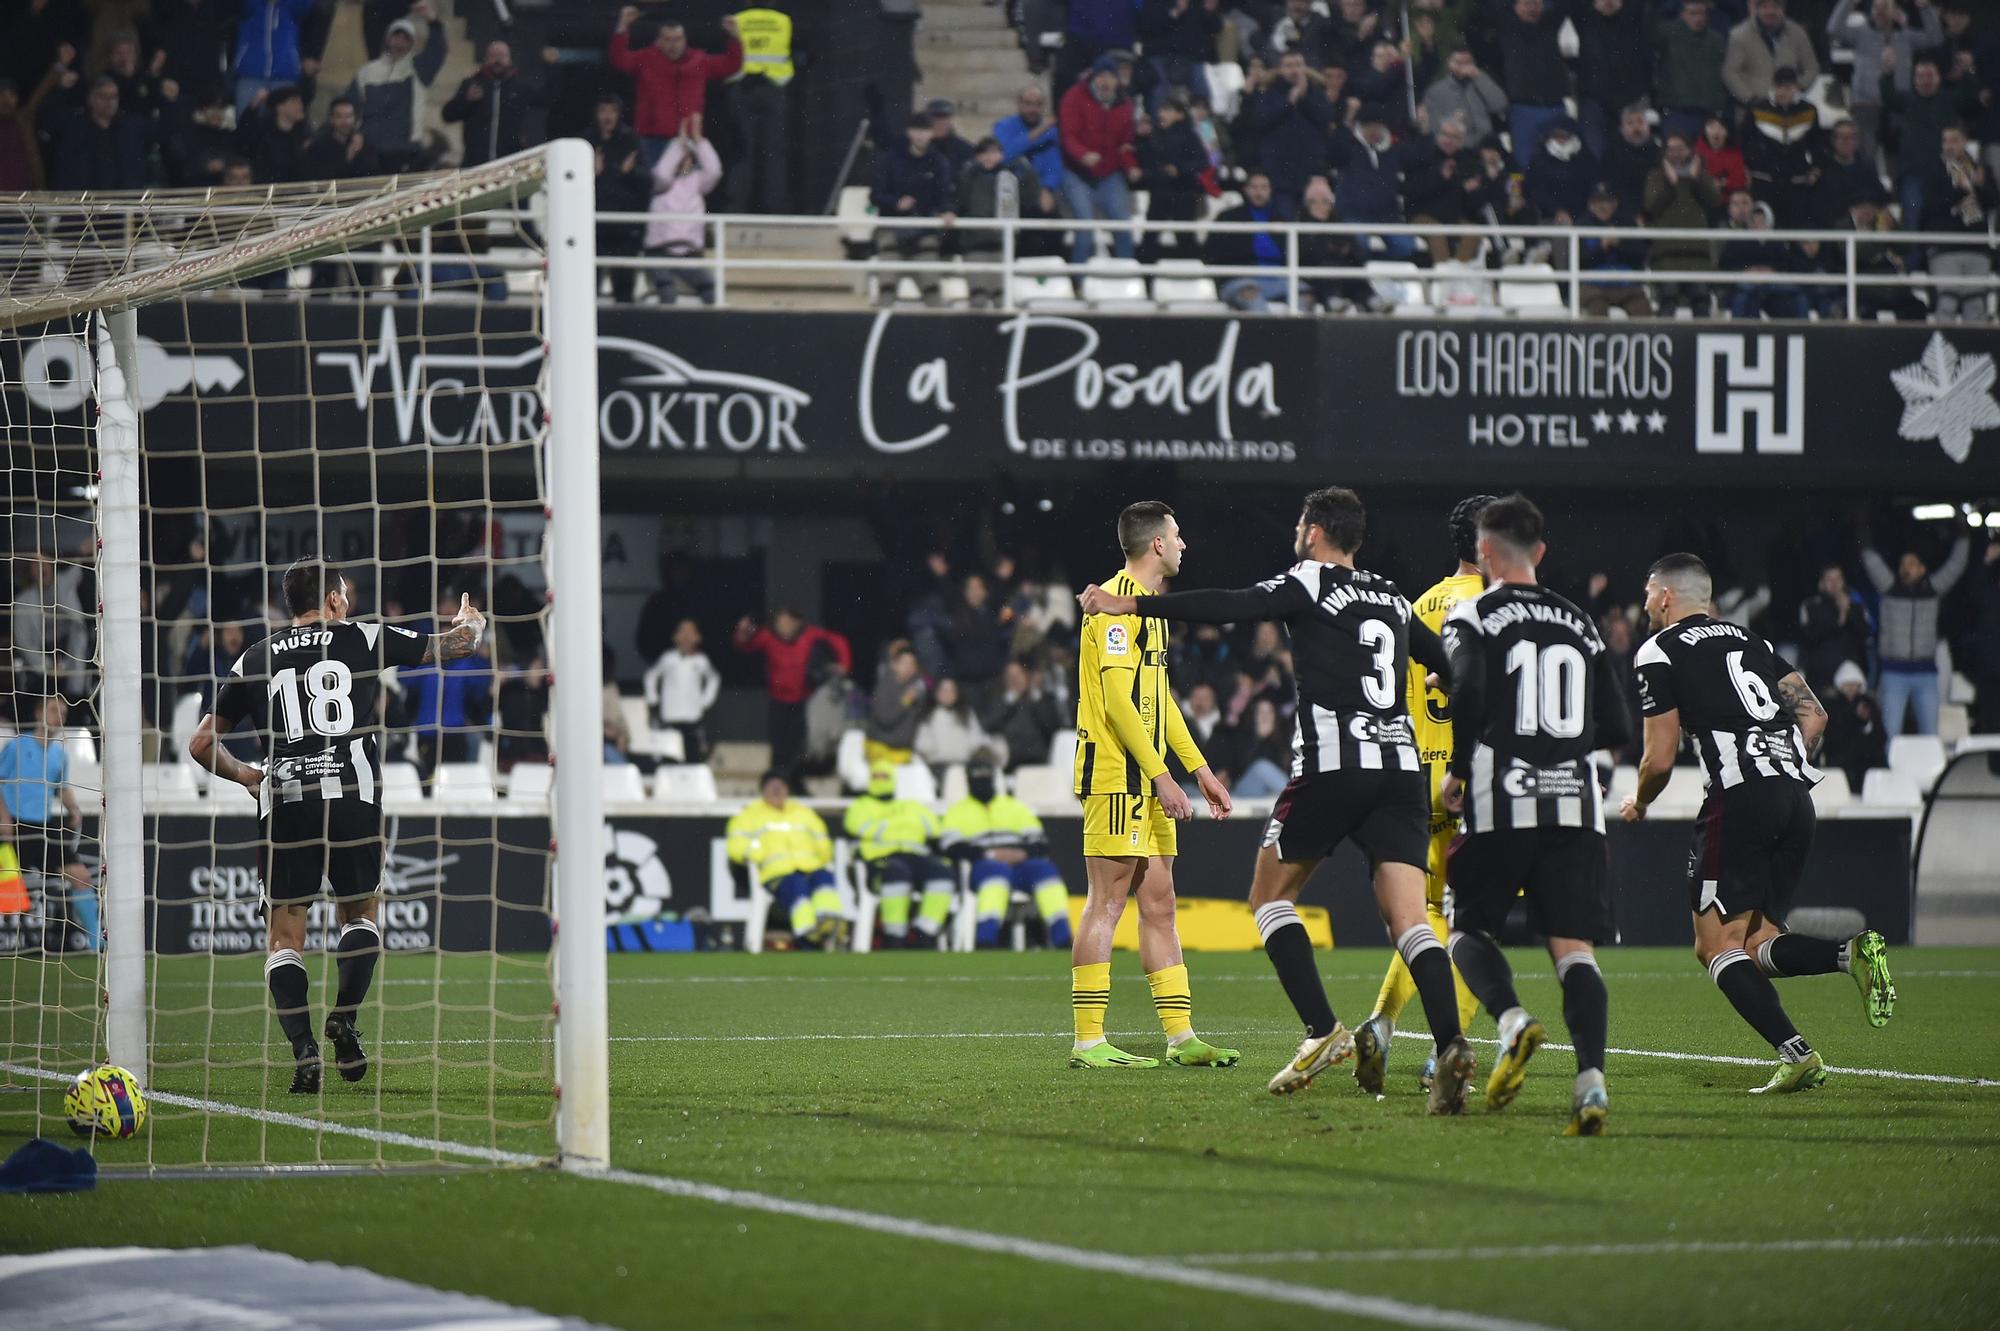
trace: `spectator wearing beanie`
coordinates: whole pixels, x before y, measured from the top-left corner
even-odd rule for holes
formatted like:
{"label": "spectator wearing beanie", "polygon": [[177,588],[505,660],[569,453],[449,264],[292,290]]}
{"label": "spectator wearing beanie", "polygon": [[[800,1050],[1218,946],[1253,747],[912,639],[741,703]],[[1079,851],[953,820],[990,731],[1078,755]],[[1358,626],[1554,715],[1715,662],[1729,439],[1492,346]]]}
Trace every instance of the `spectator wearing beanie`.
{"label": "spectator wearing beanie", "polygon": [[[1209,194],[1210,170],[1206,149],[1190,118],[1188,102],[1178,94],[1163,100],[1151,130],[1137,138],[1136,149],[1142,173],[1141,184],[1149,193],[1149,221],[1193,223],[1202,213],[1202,206]],[[1179,232],[1148,231],[1140,242],[1139,259],[1149,265],[1162,258],[1164,241],[1172,240],[1172,257],[1193,258],[1197,242],[1193,227]]]}
{"label": "spectator wearing beanie", "polygon": [[1831,686],[1821,695],[1828,714],[1820,758],[1822,764],[1845,772],[1852,790],[1861,790],[1868,770],[1888,766],[1888,734],[1878,700],[1866,690],[1866,673],[1851,659],[1838,664],[1831,677]]}
{"label": "spectator wearing beanie", "polygon": [[427,90],[435,80],[447,54],[446,24],[437,20],[427,0],[410,11],[429,20],[423,49],[416,52],[417,28],[408,18],[390,23],[381,55],[359,67],[346,94],[359,108],[363,130],[387,173],[410,171],[422,163],[428,110]]}
{"label": "spectator wearing beanie", "polygon": [[[1123,94],[1117,61],[1107,54],[1096,61],[1087,76],[1072,84],[1061,100],[1058,117],[1064,162],[1062,189],[1071,216],[1078,221],[1070,255],[1072,263],[1085,263],[1095,251],[1095,228],[1087,223],[1100,220],[1122,223],[1132,218],[1128,179],[1138,174],[1131,101]],[[1119,258],[1134,258],[1134,239],[1128,229],[1113,233],[1114,251]]]}

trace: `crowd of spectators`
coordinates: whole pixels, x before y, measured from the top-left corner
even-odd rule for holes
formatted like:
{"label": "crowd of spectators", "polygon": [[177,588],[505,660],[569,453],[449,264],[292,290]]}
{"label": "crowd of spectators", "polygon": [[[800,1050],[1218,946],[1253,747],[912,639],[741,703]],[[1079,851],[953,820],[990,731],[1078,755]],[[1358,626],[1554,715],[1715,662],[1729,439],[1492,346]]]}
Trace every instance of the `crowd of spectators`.
{"label": "crowd of spectators", "polygon": [[[1415,0],[1409,7],[1373,0],[1025,0],[1010,7],[1033,69],[1052,71],[1053,90],[1024,89],[1018,113],[994,128],[1002,164],[1027,166],[1068,216],[1100,224],[1073,232],[1071,260],[1088,259],[1107,230],[1116,256],[1132,257],[1133,191],[1148,193],[1148,219],[1185,220],[1202,197],[1236,196],[1227,220],[1599,225],[1636,233],[1589,242],[1577,262],[1605,279],[1584,289],[1588,312],[1640,314],[1686,306],[1744,316],[1844,313],[1845,290],[1776,276],[1844,273],[1844,247],[1749,235],[1647,242],[1645,229],[1923,231],[1966,236],[1963,242],[1917,247],[1884,239],[1858,251],[1864,274],[1925,270],[1943,280],[1930,304],[1941,317],[1973,317],[1989,310],[1988,292],[1948,282],[1991,275],[1993,219],[2000,202],[2000,16],[1966,0],[1789,0],[1691,0]],[[1248,233],[1212,240],[1204,252],[1172,239],[1142,255],[1278,268],[1275,235]],[[1233,304],[1341,305],[1355,292],[1292,290],[1276,275],[1226,281]],[[1475,259],[1478,239],[1373,237],[1360,258]],[[939,163],[934,195],[875,196],[879,211],[942,217],[952,213],[951,170]],[[1864,316],[1916,317],[1924,311],[1908,288],[1876,288],[1861,296]],[[1667,274],[1702,271],[1761,273],[1765,281],[1708,285],[1669,281]],[[1564,250],[1489,244],[1488,264],[1519,256],[1567,262]]]}

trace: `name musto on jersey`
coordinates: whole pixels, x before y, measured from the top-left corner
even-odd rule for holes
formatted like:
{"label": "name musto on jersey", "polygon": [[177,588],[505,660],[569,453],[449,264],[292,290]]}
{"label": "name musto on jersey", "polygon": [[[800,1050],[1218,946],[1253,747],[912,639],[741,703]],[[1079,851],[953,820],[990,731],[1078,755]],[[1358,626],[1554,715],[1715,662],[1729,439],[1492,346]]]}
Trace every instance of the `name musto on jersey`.
{"label": "name musto on jersey", "polygon": [[385,668],[416,666],[424,657],[426,639],[412,631],[372,622],[343,621],[297,625],[274,633],[245,650],[218,691],[214,713],[229,728],[248,718],[261,739],[268,773],[260,801],[267,814],[274,802],[353,799],[371,805],[378,803],[382,780],[375,736],[381,673]]}

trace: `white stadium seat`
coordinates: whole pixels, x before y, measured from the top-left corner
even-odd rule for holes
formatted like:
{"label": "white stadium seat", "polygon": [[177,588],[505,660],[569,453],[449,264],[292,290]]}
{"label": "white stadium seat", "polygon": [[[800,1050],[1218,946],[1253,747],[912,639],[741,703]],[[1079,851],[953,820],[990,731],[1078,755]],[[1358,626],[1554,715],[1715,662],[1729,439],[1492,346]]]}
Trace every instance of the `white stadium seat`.
{"label": "white stadium seat", "polygon": [[1136,259],[1098,257],[1089,260],[1082,284],[1082,297],[1096,310],[1108,312],[1150,312],[1154,307]]}
{"label": "white stadium seat", "polygon": [[1823,816],[1830,812],[1847,808],[1856,802],[1846,772],[1836,769],[1824,772],[1822,779],[1813,789],[1812,794],[1816,812]]}
{"label": "white stadium seat", "polygon": [[382,767],[384,784],[383,800],[385,811],[393,812],[421,807],[424,801],[424,793],[420,773],[414,764],[407,762],[387,762]]}
{"label": "white stadium seat", "polygon": [[506,797],[511,802],[535,804],[548,799],[553,783],[553,770],[548,763],[541,761],[523,761],[515,765],[508,774]]}
{"label": "white stadium seat", "polygon": [[1544,263],[1515,266],[1502,271],[1502,277],[1531,275],[1546,280],[1530,281],[1496,280],[1499,305],[1518,313],[1543,314],[1566,312],[1567,304],[1564,289],[1555,279],[1556,273],[1552,266]]}
{"label": "white stadium seat", "polygon": [[1084,310],[1087,304],[1077,298],[1075,286],[1070,277],[1061,270],[1066,262],[1062,258],[1036,257],[1017,260],[1010,292],[1012,304],[1020,307],[1048,310]]}
{"label": "white stadium seat", "polygon": [[490,770],[483,763],[442,763],[436,770],[434,795],[440,800],[462,803],[493,801],[496,794]]}
{"label": "white stadium seat", "polygon": [[935,805],[940,797],[936,780],[928,766],[920,761],[914,760],[899,767],[896,774],[896,798],[914,800],[927,805]]}
{"label": "white stadium seat", "polygon": [[601,798],[605,804],[641,802],[646,798],[642,775],[638,768],[628,763],[604,764],[601,770]]}
{"label": "white stadium seat", "polygon": [[1898,735],[1889,740],[1889,767],[1909,776],[1921,792],[1927,792],[1945,765],[1946,755],[1943,743],[1937,736],[1917,735]]}
{"label": "white stadium seat", "polygon": [[835,766],[844,788],[850,793],[858,793],[866,789],[869,778],[869,765],[866,758],[864,730],[850,729],[843,732],[838,744]]}
{"label": "white stadium seat", "polygon": [[1013,776],[1016,797],[1033,808],[1061,807],[1073,801],[1073,779],[1071,768],[1046,765],[1026,765],[1017,769]]}
{"label": "white stadium seat", "polygon": [[1154,297],[1162,307],[1173,312],[1226,312],[1229,307],[1220,299],[1215,281],[1205,273],[1203,263],[1193,259],[1162,259],[1157,263],[1153,289]]}
{"label": "white stadium seat", "polygon": [[1876,768],[1866,771],[1861,795],[1864,804],[1906,807],[1914,807],[1922,804],[1922,793],[1914,780],[1907,773],[1888,768]]}
{"label": "white stadium seat", "polygon": [[719,798],[713,771],[705,765],[662,766],[654,773],[653,794],[655,800],[661,802],[714,803]]}
{"label": "white stadium seat", "polygon": [[1048,765],[1054,767],[1063,772],[1073,772],[1078,737],[1073,729],[1059,730],[1051,741]]}
{"label": "white stadium seat", "polygon": [[1700,770],[1695,768],[1677,768],[1665,789],[1649,808],[1651,813],[1691,819],[1700,806],[1706,794]]}
{"label": "white stadium seat", "polygon": [[[145,803],[182,801],[198,798],[197,769],[190,763],[173,762],[147,765],[142,777],[142,795]],[[81,787],[80,774],[73,770],[72,783]],[[97,789],[101,789],[101,770]]]}
{"label": "white stadium seat", "polygon": [[947,808],[964,797],[970,792],[966,768],[961,764],[951,764],[944,769],[940,785],[939,802]]}

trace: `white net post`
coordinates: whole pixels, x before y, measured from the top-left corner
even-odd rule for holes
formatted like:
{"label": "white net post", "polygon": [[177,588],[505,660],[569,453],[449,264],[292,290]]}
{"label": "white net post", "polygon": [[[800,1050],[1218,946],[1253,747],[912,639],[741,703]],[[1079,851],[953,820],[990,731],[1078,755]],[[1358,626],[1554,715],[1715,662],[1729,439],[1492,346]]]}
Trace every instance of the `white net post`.
{"label": "white net post", "polygon": [[551,663],[557,682],[551,709],[556,755],[553,828],[556,843],[558,1148],[565,1168],[602,1171],[610,1161],[604,869],[601,575],[593,149],[582,140],[567,139],[548,144],[544,183],[547,221],[546,373],[549,428]]}
{"label": "white net post", "polygon": [[99,699],[104,780],[100,889],[105,928],[106,1046],[110,1060],[149,1084],[148,1007],[146,988],[146,944],[147,858],[144,844],[142,795],[141,508],[137,314],[130,307],[95,319],[98,367],[98,453],[100,470],[97,500],[102,678]]}

